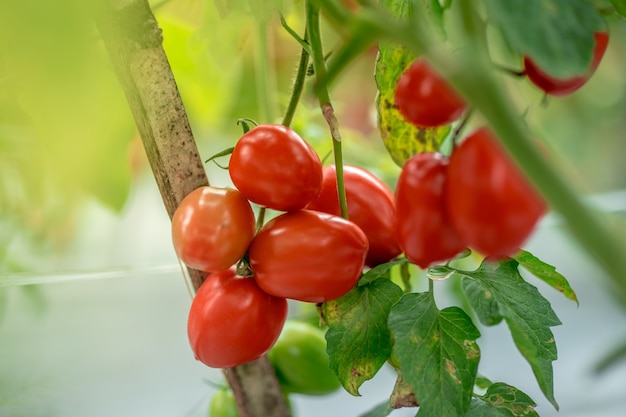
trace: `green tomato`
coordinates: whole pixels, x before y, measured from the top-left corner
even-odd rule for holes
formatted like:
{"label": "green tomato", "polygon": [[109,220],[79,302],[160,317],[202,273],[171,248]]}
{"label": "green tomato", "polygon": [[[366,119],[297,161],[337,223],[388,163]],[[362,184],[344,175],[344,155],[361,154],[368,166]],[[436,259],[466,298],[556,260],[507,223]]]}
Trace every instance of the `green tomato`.
{"label": "green tomato", "polygon": [[235,399],[232,390],[225,388],[216,392],[210,401],[208,417],[239,417],[239,413],[237,409]]}
{"label": "green tomato", "polygon": [[340,388],[340,383],[329,367],[329,360],[326,351],[326,342],[324,336],[324,331],[308,323],[288,320],[285,324],[281,334],[278,340],[270,351],[268,355],[276,371],[277,377],[284,391],[294,393],[313,395],[322,395],[330,393]]}

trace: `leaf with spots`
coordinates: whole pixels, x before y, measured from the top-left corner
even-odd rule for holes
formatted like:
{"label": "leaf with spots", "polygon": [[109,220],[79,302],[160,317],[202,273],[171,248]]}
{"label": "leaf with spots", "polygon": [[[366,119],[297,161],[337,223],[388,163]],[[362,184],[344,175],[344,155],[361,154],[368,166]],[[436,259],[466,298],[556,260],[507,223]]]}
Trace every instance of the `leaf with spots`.
{"label": "leaf with spots", "polygon": [[576,294],[565,277],[556,271],[555,267],[542,261],[529,252],[522,250],[513,258],[525,269],[561,293],[567,298],[574,301],[578,304],[578,300]]}
{"label": "leaf with spots", "polygon": [[[414,61],[415,55],[406,48],[400,45],[381,42],[375,68],[375,79],[378,90],[376,101],[378,120],[378,127],[385,146],[396,164],[402,166],[413,155],[420,152],[437,151],[450,132],[450,125],[436,128],[418,128],[407,122],[396,107],[394,97],[396,84],[403,71]],[[392,0],[386,0],[385,4],[387,8],[396,18],[403,19],[409,17],[412,13],[411,2]]]}
{"label": "leaf with spots", "polygon": [[431,293],[411,293],[405,295],[395,304],[390,313],[388,323],[395,340],[394,351],[399,360],[403,377],[411,384],[420,405],[418,416],[445,416],[449,417],[464,416],[469,408],[480,355],[480,350],[475,340],[481,335],[467,314],[459,307],[450,307],[440,311],[437,307]]}
{"label": "leaf with spots", "polygon": [[466,417],[540,417],[535,410],[536,403],[530,397],[515,387],[499,382],[489,386],[485,394],[474,399],[471,404],[470,409]]}
{"label": "leaf with spots", "polygon": [[329,326],[326,336],[330,367],[335,373],[345,389],[351,394],[356,396],[360,395],[358,390],[362,383],[372,378],[390,356],[392,349],[392,340],[387,324],[388,315],[392,305],[402,296],[402,290],[390,280],[383,278],[358,286],[341,298],[322,304],[321,311],[324,319]]}
{"label": "leaf with spots", "polygon": [[518,262],[513,259],[497,263],[484,261],[475,272],[463,271],[458,273],[465,275],[462,281],[462,288],[472,307],[476,312],[479,319],[485,325],[493,325],[505,320],[518,349],[530,365],[541,389],[548,400],[558,409],[558,405],[554,397],[552,361],[557,360],[557,347],[550,327],[561,324],[550,304],[535,287],[524,280],[518,270]]}

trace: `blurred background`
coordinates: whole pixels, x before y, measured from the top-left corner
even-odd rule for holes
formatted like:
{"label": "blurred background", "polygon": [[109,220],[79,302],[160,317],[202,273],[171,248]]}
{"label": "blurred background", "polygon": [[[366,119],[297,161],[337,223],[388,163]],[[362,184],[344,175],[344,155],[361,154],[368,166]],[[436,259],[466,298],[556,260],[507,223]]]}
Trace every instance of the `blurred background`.
{"label": "blurred background", "polygon": [[[220,373],[195,361],[187,343],[186,318],[191,299],[170,241],[169,221],[148,165],[127,104],[85,2],[70,0],[54,2],[8,0],[0,3],[0,417],[205,416],[212,393],[223,381]],[[242,132],[235,121],[245,116],[262,122],[279,121],[290,93],[290,86],[299,54],[298,44],[271,18],[269,30],[263,31],[248,1],[174,0],[151,2],[164,35],[164,44],[203,159],[233,145]],[[554,364],[556,397],[564,416],[623,416],[626,411],[626,359],[609,360],[615,351],[626,345],[626,307],[613,298],[602,271],[572,241],[556,215],[546,217],[526,248],[556,268],[569,279],[579,298],[580,307],[539,282],[529,278],[551,302],[564,325],[554,328],[560,359]],[[557,167],[597,208],[626,221],[626,76],[626,24],[610,21],[611,41],[602,63],[588,84],[570,97],[546,100],[527,81],[504,75],[509,92]],[[335,84],[332,94],[344,138],[345,162],[368,167],[393,187],[399,168],[390,160],[376,130],[374,69],[375,50],[361,56]],[[513,346],[506,327],[483,328],[479,341],[483,354],[479,372],[493,380],[515,385],[537,401],[540,416],[558,415],[540,393],[530,369]],[[394,374],[385,367],[374,380],[366,383],[359,398],[340,392],[327,397],[291,397],[296,416],[357,416],[385,399],[393,387]],[[293,125],[324,157],[331,149],[330,136],[308,89]],[[289,25],[302,31],[301,1],[283,3]],[[205,165],[212,185],[230,186],[228,174],[213,164]],[[325,27],[325,41],[329,48],[338,40],[334,30]],[[497,59],[511,67],[519,67],[519,59],[502,54]],[[269,57],[267,78],[258,76],[265,56]],[[399,410],[391,416],[413,416],[416,410]],[[443,294],[442,303],[455,301],[453,294]]]}

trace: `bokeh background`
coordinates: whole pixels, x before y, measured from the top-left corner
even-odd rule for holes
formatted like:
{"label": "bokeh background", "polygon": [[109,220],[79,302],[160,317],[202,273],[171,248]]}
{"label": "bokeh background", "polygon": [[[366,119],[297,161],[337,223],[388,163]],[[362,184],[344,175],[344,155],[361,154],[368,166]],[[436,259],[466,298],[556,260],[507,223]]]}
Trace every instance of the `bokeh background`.
{"label": "bokeh background", "polygon": [[[187,344],[186,317],[191,299],[170,241],[169,221],[150,171],[127,104],[85,2],[74,0],[51,2],[6,0],[0,3],[0,417],[204,416],[215,387],[224,383],[220,373],[196,362]],[[164,42],[203,160],[235,143],[241,132],[235,121],[245,116],[262,122],[279,120],[288,98],[299,52],[297,43],[270,17],[268,30],[261,30],[258,15],[245,0],[172,0],[151,2],[164,35]],[[559,269],[570,281],[580,300],[580,307],[544,285],[529,278],[551,302],[564,325],[554,328],[560,358],[555,364],[555,393],[563,416],[623,416],[626,411],[626,360],[618,359],[601,366],[613,352],[626,344],[626,307],[613,297],[602,272],[569,236],[556,215],[546,217],[526,248]],[[556,167],[599,209],[626,221],[626,26],[623,21],[610,21],[611,39],[604,61],[587,85],[572,96],[546,101],[527,81],[503,74],[511,95]],[[346,162],[368,167],[392,186],[400,169],[389,158],[376,130],[373,71],[376,53],[374,49],[360,57],[335,84],[332,93],[343,135]],[[513,346],[506,327],[485,328],[479,341],[483,354],[479,371],[490,379],[514,384],[537,401],[542,417],[557,415],[538,390],[530,369]],[[393,371],[384,368],[374,380],[364,384],[361,398],[339,392],[327,397],[291,397],[296,416],[357,416],[384,400],[393,387]],[[331,149],[331,141],[315,102],[307,89],[293,125],[324,157]],[[302,29],[301,2],[282,2],[288,21],[298,32]],[[209,180],[216,186],[230,185],[227,173],[211,163],[206,165]],[[502,65],[519,68],[519,59],[503,53],[493,32],[494,54]],[[337,40],[336,28],[325,27],[325,39],[330,49]],[[456,302],[453,290],[441,293],[441,304]],[[413,416],[416,410],[399,410],[391,416]]]}

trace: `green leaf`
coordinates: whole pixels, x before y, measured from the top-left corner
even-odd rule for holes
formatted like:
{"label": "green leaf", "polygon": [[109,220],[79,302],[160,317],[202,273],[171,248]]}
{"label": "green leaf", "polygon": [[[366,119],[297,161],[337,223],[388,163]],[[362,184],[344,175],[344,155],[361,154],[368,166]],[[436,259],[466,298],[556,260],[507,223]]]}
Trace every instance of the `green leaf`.
{"label": "green leaf", "polygon": [[548,400],[558,409],[558,405],[554,397],[552,361],[557,360],[557,350],[553,334],[549,328],[561,324],[548,302],[535,287],[523,280],[518,270],[518,264],[514,259],[498,263],[484,262],[475,272],[463,271],[462,288],[479,319],[484,325],[494,325],[505,319],[517,348],[530,365],[541,389]]}
{"label": "green leaf", "polygon": [[[394,93],[397,82],[402,73],[415,59],[415,55],[406,48],[398,45],[386,43],[380,43],[375,69],[375,79],[378,90],[376,102],[378,117],[378,127],[385,146],[396,164],[402,166],[410,157],[419,152],[437,151],[450,131],[450,125],[436,128],[418,128],[407,122],[401,114],[395,105]],[[392,14],[399,19],[405,19],[412,15],[412,2],[392,0],[387,0],[385,4]]]}
{"label": "green leaf", "polygon": [[387,324],[388,315],[392,305],[402,296],[402,290],[389,280],[380,279],[366,285],[358,286],[341,298],[322,304],[321,311],[324,319],[329,327],[326,336],[330,367],[335,373],[345,389],[351,394],[356,396],[360,395],[358,389],[363,382],[372,378],[389,357],[392,350],[392,339]]}
{"label": "green leaf", "polygon": [[420,406],[418,416],[464,416],[469,407],[480,355],[480,351],[476,340],[481,334],[464,311],[457,307],[451,307],[438,311],[431,293],[411,293],[405,295],[394,305],[389,316],[389,326],[395,339],[394,352],[398,357],[403,376],[412,386]]}
{"label": "green leaf", "polygon": [[376,266],[365,273],[360,279],[358,283],[359,286],[370,284],[372,282],[382,278],[390,278],[390,271],[394,266],[408,263],[408,260],[404,258],[401,258],[382,264]]}
{"label": "green leaf", "polygon": [[502,383],[495,383],[488,388],[486,394],[473,400],[466,417],[539,417],[535,409],[536,404],[530,397],[515,387]]}
{"label": "green leaf", "polygon": [[587,0],[534,0],[514,1],[486,0],[489,18],[501,31],[512,49],[522,55],[529,55],[546,72],[556,77],[567,77],[584,74],[590,66],[594,44],[593,32],[602,29],[604,25],[602,18],[591,2]]}
{"label": "green leaf", "polygon": [[576,294],[565,277],[556,271],[555,267],[542,261],[529,252],[521,250],[514,258],[519,264],[535,276],[545,282],[553,288],[562,293],[565,297],[579,304]]}
{"label": "green leaf", "polygon": [[619,13],[622,17],[626,17],[626,0],[610,0],[610,1],[617,13]]}

